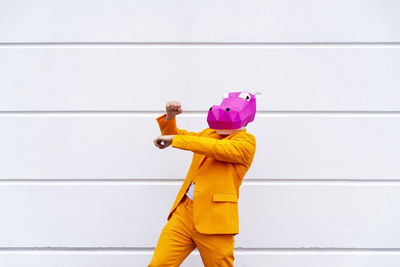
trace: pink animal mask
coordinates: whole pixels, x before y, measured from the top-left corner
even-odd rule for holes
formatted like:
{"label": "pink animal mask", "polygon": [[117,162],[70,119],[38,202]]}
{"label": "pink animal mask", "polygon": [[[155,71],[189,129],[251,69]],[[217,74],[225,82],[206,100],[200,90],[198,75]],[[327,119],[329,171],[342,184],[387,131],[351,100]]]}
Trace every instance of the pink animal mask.
{"label": "pink animal mask", "polygon": [[252,94],[246,91],[241,92],[233,92],[225,93],[221,105],[214,105],[209,109],[207,119],[208,124],[210,129],[226,129],[228,130],[239,129],[243,127],[254,120],[256,111],[256,99],[260,97],[261,93],[258,92],[254,94]]}

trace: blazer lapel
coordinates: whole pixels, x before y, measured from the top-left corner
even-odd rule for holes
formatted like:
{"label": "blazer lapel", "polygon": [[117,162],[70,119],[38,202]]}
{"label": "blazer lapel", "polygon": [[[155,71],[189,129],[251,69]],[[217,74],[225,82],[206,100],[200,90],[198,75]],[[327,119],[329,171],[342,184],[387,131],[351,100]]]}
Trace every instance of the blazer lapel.
{"label": "blazer lapel", "polygon": [[200,164],[199,162],[198,169],[199,169],[206,159],[206,156],[204,155],[200,155],[199,160]]}

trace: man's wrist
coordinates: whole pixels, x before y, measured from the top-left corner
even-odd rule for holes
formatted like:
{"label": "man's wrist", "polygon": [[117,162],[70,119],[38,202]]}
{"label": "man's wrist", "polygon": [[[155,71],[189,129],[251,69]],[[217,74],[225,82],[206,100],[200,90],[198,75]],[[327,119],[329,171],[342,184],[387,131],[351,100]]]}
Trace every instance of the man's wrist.
{"label": "man's wrist", "polygon": [[166,120],[170,120],[175,118],[175,116],[174,115],[170,115],[170,116],[167,114],[164,120],[165,121]]}

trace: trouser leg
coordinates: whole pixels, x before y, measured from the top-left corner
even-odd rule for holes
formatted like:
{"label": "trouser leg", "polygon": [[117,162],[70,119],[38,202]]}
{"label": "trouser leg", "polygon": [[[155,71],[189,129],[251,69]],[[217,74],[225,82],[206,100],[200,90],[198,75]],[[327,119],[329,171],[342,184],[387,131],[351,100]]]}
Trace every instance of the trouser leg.
{"label": "trouser leg", "polygon": [[163,266],[167,267],[179,266],[190,253],[195,249],[196,245],[192,239],[192,230],[190,227],[192,224],[191,219],[192,221],[191,215],[187,208],[187,204],[188,200],[185,198],[178,206],[171,217],[162,230],[150,263],[148,267],[159,266]]}
{"label": "trouser leg", "polygon": [[234,244],[235,240],[233,234],[204,234],[197,232],[192,236],[197,246],[201,256],[203,263],[205,267],[232,267],[234,259]]}

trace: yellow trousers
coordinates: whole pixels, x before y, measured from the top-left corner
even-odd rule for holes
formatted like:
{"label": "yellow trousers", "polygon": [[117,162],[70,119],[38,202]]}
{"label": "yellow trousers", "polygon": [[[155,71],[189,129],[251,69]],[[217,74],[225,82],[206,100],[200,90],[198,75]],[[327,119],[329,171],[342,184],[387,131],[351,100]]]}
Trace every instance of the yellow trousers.
{"label": "yellow trousers", "polygon": [[203,262],[204,266],[208,267],[221,266],[227,267],[233,266],[234,256],[234,234],[204,234],[200,233],[194,228],[193,217],[193,202],[186,195],[179,204],[171,217],[162,230],[149,267],[160,266],[170,267],[175,266],[179,266],[190,253],[197,247]]}

